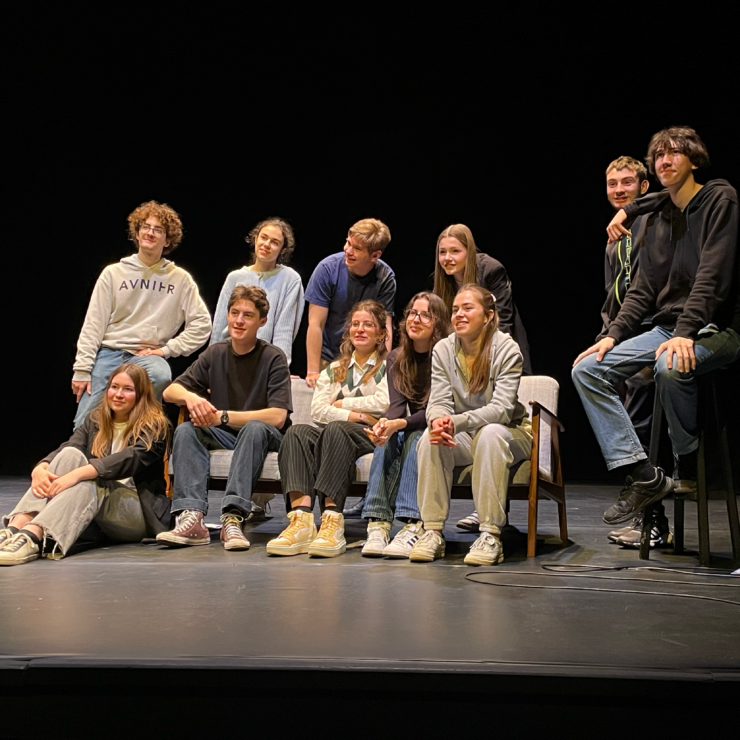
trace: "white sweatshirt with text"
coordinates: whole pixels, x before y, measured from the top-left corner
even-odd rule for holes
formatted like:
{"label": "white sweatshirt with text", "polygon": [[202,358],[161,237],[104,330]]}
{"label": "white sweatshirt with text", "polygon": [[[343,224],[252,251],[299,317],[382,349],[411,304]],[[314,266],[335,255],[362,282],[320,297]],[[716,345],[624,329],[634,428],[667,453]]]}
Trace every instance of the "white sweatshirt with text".
{"label": "white sweatshirt with text", "polygon": [[[105,268],[96,282],[78,340],[73,379],[79,381],[89,381],[97,352],[102,347],[127,351],[133,353],[143,349],[162,349],[165,358],[189,355],[205,344],[211,332],[211,317],[190,274],[164,258],[151,267],[147,266],[135,254]],[[182,325],[184,331],[175,336]]]}

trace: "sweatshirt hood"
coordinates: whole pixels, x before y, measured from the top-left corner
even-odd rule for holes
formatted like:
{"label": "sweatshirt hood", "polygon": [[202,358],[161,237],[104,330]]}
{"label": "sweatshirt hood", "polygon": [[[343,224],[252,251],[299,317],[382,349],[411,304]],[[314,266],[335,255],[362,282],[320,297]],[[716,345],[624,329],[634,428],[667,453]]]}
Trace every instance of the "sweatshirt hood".
{"label": "sweatshirt hood", "polygon": [[139,258],[137,254],[133,254],[120,260],[120,264],[124,265],[130,269],[151,274],[166,274],[172,272],[175,268],[174,263],[163,257],[158,262],[151,266],[144,264]]}

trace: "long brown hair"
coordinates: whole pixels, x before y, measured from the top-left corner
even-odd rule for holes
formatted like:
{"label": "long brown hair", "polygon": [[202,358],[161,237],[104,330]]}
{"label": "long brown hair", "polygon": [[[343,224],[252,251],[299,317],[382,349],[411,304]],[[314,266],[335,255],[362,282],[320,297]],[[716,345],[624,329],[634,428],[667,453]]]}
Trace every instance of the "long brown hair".
{"label": "long brown hair", "polygon": [[467,251],[467,256],[463,280],[463,284],[478,283],[477,248],[471,230],[465,224],[454,224],[447,227],[438,237],[435,255],[434,292],[443,299],[449,311],[451,311],[452,303],[457,292],[457,285],[454,277],[445,273],[439,261],[439,246],[442,239],[450,237],[457,239]]}
{"label": "long brown hair", "polygon": [[476,283],[467,283],[460,288],[457,295],[465,291],[469,291],[475,294],[486,315],[493,311],[493,319],[485,325],[481,337],[480,351],[474,361],[471,371],[469,383],[469,389],[471,393],[479,393],[487,386],[490,373],[491,349],[493,337],[498,327],[499,317],[495,307],[495,299],[492,293]]}
{"label": "long brown hair", "polygon": [[340,354],[337,359],[339,365],[333,368],[333,379],[343,384],[346,377],[350,361],[355,350],[349,336],[349,331],[353,316],[356,312],[363,311],[371,314],[379,327],[380,335],[375,351],[377,358],[376,364],[368,369],[361,379],[361,384],[366,383],[376,373],[378,368],[388,353],[386,345],[386,338],[387,312],[381,304],[374,300],[363,300],[354,305],[346,317],[343,339],[340,348]]}
{"label": "long brown hair", "polygon": [[433,317],[433,331],[430,339],[429,358],[436,343],[448,335],[451,331],[449,310],[442,299],[434,293],[423,291],[413,296],[406,307],[403,320],[399,323],[399,334],[400,338],[399,351],[393,364],[394,372],[394,386],[405,398],[420,405],[425,404],[428,400],[431,384],[431,373],[425,380],[423,395],[419,398],[415,397],[414,383],[418,376],[419,371],[416,353],[414,349],[413,341],[409,336],[406,329],[407,315],[417,300],[428,300],[429,312]]}
{"label": "long brown hair", "polygon": [[144,368],[136,364],[126,363],[116,368],[110,376],[100,403],[91,413],[91,418],[98,428],[91,447],[92,454],[97,457],[102,457],[108,454],[114,437],[113,413],[108,403],[108,391],[115,377],[123,372],[130,377],[133,383],[136,395],[136,402],[128,417],[123,436],[125,446],[131,446],[141,439],[149,451],[154,443],[167,437],[169,426],[160,403],[155,399],[151,382]]}

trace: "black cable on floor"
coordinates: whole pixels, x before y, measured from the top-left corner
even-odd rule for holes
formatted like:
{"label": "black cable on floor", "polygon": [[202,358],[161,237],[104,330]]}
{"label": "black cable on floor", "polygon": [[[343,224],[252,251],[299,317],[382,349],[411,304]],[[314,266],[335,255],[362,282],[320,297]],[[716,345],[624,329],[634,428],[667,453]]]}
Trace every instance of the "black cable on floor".
{"label": "black cable on floor", "polygon": [[[678,572],[668,568],[633,566],[560,566],[556,564],[548,564],[542,569],[564,568],[553,573],[540,573],[528,571],[494,570],[469,572],[465,576],[466,580],[476,584],[500,587],[547,590],[589,591],[603,593],[617,593],[684,598],[724,603],[740,607],[740,602],[715,597],[681,593],[599,588],[575,586],[559,586],[537,585],[518,583],[501,583],[479,579],[480,576],[493,575],[520,575],[542,577],[586,578],[608,580],[628,580],[634,582],[656,582],[663,583],[736,588],[740,585],[687,582],[681,582],[657,579],[619,578],[608,576],[591,575],[589,571],[612,571],[638,569],[660,570],[672,572]],[[584,568],[588,571],[575,572],[576,568]]]}

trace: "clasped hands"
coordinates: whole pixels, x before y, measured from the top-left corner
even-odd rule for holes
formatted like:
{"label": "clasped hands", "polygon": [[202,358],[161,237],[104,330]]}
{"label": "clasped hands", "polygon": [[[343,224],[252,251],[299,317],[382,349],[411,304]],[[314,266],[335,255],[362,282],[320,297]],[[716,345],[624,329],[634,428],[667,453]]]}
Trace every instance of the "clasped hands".
{"label": "clasped hands", "polygon": [[79,474],[81,469],[78,468],[60,476],[50,472],[45,464],[40,464],[33,469],[31,477],[31,488],[32,492],[36,497],[51,499],[58,494],[77,484],[81,479]]}

